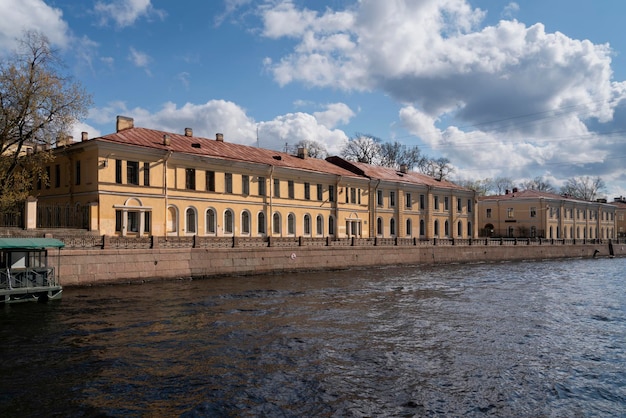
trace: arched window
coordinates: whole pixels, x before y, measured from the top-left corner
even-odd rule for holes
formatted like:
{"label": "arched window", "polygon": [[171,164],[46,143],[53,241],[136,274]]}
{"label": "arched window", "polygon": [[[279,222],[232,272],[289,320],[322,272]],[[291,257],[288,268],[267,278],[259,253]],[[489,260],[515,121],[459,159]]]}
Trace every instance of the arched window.
{"label": "arched window", "polygon": [[473,236],[472,225],[471,221],[468,221],[467,228],[467,235],[470,240]]}
{"label": "arched window", "polygon": [[412,224],[411,219],[407,219],[406,222],[406,236],[412,236]]}
{"label": "arched window", "polygon": [[280,216],[278,213],[274,213],[273,218],[273,233],[276,234],[280,234],[281,232],[281,221]]}
{"label": "arched window", "polygon": [[175,206],[169,206],[167,212],[167,231],[168,233],[172,233],[177,231],[178,218],[177,214],[177,210]]}
{"label": "arched window", "polygon": [[186,209],[185,215],[186,223],[186,233],[191,234],[195,234],[197,230],[196,212],[195,209],[190,207]]}
{"label": "arched window", "polygon": [[234,216],[232,210],[229,209],[225,211],[224,216],[224,233],[227,234],[233,234],[234,230]]}
{"label": "arched window", "polygon": [[424,220],[420,220],[420,236],[424,236],[425,234],[425,222]]}
{"label": "arched window", "polygon": [[311,218],[309,214],[305,214],[304,216],[303,233],[306,236],[310,236],[311,234]]}
{"label": "arched window", "polygon": [[209,234],[215,234],[216,232],[216,213],[214,209],[209,208],[206,213],[206,233]]}
{"label": "arched window", "polygon": [[334,230],[334,218],[331,216],[329,216],[328,223],[328,234],[329,236],[333,236],[335,235]]}
{"label": "arched window", "polygon": [[439,222],[440,221],[436,220],[434,222],[434,234],[435,236],[439,236]]}
{"label": "arched window", "polygon": [[288,235],[295,235],[295,217],[293,213],[290,213],[288,216],[287,225],[288,231]]}
{"label": "arched window", "polygon": [[444,224],[444,236],[447,237],[450,235],[449,226],[449,222],[446,220]]}
{"label": "arched window", "polygon": [[377,220],[377,235],[382,236],[383,236],[383,219],[380,217],[378,217]]}
{"label": "arched window", "polygon": [[463,226],[461,221],[458,221],[457,226],[457,235],[458,237],[462,237],[462,226]]}
{"label": "arched window", "polygon": [[316,220],[316,235],[321,236],[323,235],[324,228],[323,225],[323,216],[321,215],[317,215]]}
{"label": "arched window", "polygon": [[257,226],[257,230],[258,234],[265,234],[266,232],[265,216],[264,212],[259,212],[257,218],[257,222],[258,222]]}
{"label": "arched window", "polygon": [[391,218],[390,221],[390,235],[393,236],[396,234],[395,227],[395,218]]}
{"label": "arched window", "polygon": [[553,228],[554,227],[550,226],[549,231],[549,237],[550,239],[554,238],[553,233]]}
{"label": "arched window", "polygon": [[244,234],[249,235],[250,233],[250,215],[248,211],[244,211],[242,212],[241,221],[241,233]]}

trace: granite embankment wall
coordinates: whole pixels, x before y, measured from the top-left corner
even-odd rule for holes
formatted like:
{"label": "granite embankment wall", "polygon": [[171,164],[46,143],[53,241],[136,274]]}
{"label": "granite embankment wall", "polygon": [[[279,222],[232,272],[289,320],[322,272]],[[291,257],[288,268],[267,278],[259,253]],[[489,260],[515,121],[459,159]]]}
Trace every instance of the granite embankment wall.
{"label": "granite embankment wall", "polygon": [[[229,275],[242,275],[327,269],[331,270],[373,266],[492,262],[570,258],[588,258],[609,256],[609,241],[595,243],[557,245],[553,244],[529,245],[518,244],[512,245],[477,245],[377,246],[344,246],[340,247],[318,246],[267,247],[263,248],[166,248],[122,249],[63,249],[60,253],[60,271],[61,285],[74,286],[159,279],[194,278]],[[614,243],[612,247],[616,257],[626,256],[626,244]]]}

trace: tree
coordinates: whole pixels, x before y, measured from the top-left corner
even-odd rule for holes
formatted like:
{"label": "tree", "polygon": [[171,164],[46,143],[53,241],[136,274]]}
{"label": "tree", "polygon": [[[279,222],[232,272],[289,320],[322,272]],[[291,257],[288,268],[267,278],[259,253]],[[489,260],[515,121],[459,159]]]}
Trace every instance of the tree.
{"label": "tree", "polygon": [[449,159],[442,157],[437,159],[431,159],[427,162],[422,170],[423,173],[435,178],[440,181],[447,180],[450,175],[455,171],[451,164]]}
{"label": "tree", "polygon": [[489,187],[488,183],[490,179],[482,179],[477,180],[465,179],[459,179],[455,181],[455,185],[456,184],[467,189],[474,190],[478,196],[486,196],[488,192],[488,187]]}
{"label": "tree", "polygon": [[514,183],[512,179],[508,177],[497,177],[490,180],[490,185],[489,190],[493,193],[497,195],[501,195],[505,194],[506,190],[512,190],[514,186]]}
{"label": "tree", "polygon": [[567,180],[565,185],[561,189],[561,194],[570,196],[581,200],[594,201],[600,192],[604,191],[605,187],[604,181],[599,177],[592,178],[588,176],[582,176],[578,177],[574,177]]}
{"label": "tree", "polygon": [[371,164],[378,164],[381,158],[380,145],[381,140],[378,138],[371,135],[356,133],[348,142],[340,154],[348,160]]}
{"label": "tree", "polygon": [[18,202],[26,198],[37,180],[48,182],[43,166],[52,159],[50,148],[56,145],[58,140],[67,138],[70,128],[76,121],[85,116],[92,99],[83,89],[79,83],[61,73],[62,65],[56,52],[50,46],[48,39],[41,32],[29,31],[23,35],[18,50],[8,57],[0,59],[0,210],[13,206]]}
{"label": "tree", "polygon": [[417,146],[409,147],[396,141],[392,143],[391,142],[383,143],[380,147],[380,155],[381,165],[385,167],[398,168],[403,165],[405,165],[410,169],[424,165],[424,160],[428,159],[420,153],[421,152]]}
{"label": "tree", "polygon": [[542,176],[538,176],[531,180],[526,181],[520,183],[520,188],[524,190],[534,190],[553,193],[555,190],[553,186],[548,182],[544,180]]}
{"label": "tree", "polygon": [[328,153],[325,145],[317,141],[311,140],[301,140],[295,144],[296,151],[299,148],[306,148],[308,151],[308,156],[315,158],[324,159],[327,157]]}

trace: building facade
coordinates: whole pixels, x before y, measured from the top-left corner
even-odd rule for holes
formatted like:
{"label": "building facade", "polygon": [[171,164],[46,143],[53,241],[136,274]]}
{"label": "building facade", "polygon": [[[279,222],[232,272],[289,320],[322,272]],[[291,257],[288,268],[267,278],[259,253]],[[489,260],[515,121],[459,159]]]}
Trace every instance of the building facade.
{"label": "building facade", "polygon": [[616,207],[605,202],[594,202],[581,200],[561,195],[533,190],[527,190],[521,191],[514,189],[502,195],[479,197],[478,221],[480,226],[480,236],[562,239],[607,239],[616,237],[615,219],[616,213]]}
{"label": "building facade", "polygon": [[153,236],[314,237],[424,237],[473,237],[475,224],[473,220],[474,192],[421,175],[348,162],[335,157],[324,160],[308,157],[305,149],[298,150],[298,155],[229,143],[218,133],[215,139],[195,137],[189,127],[180,134],[135,127],[133,119],[119,116],[115,133],[91,139],[84,133],[80,141],[55,149],[55,161],[46,168],[50,181],[48,185],[38,184],[35,191],[39,206],[51,207],[50,218],[68,212],[85,214],[84,227],[103,235],[142,237]]}

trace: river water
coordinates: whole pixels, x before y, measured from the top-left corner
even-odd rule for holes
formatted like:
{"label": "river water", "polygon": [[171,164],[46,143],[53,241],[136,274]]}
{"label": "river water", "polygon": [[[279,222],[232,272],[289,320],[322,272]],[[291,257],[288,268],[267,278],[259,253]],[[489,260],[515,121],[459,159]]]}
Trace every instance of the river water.
{"label": "river water", "polygon": [[592,417],[626,416],[626,258],[516,263],[407,267],[178,281],[66,289],[61,302],[0,306],[0,416],[50,416],[319,417],[494,416],[517,417]]}

